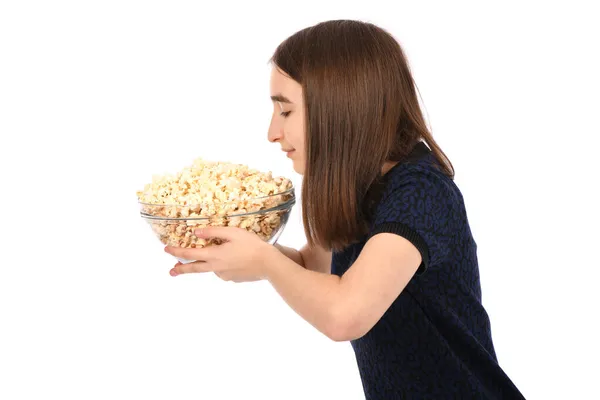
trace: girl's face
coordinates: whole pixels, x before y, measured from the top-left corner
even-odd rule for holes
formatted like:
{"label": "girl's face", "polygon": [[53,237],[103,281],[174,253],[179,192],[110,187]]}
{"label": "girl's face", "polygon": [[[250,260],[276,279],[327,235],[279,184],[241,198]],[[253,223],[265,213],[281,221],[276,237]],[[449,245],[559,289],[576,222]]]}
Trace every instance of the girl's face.
{"label": "girl's face", "polygon": [[304,122],[305,118],[302,88],[300,84],[283,73],[274,65],[271,73],[270,84],[270,92],[274,107],[273,113],[268,132],[268,140],[273,143],[278,142],[282,149],[293,162],[293,168],[298,173],[303,175],[305,168],[305,135]]}

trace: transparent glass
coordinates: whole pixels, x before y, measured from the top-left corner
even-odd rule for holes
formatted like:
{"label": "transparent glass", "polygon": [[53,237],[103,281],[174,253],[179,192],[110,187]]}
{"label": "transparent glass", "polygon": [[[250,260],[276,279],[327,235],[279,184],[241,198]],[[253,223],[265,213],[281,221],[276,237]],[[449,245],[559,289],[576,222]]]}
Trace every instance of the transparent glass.
{"label": "transparent glass", "polygon": [[[221,243],[218,239],[205,240],[197,237],[193,234],[195,229],[211,226],[231,226],[245,229],[256,234],[263,240],[274,245],[282,233],[289,219],[289,215],[295,203],[294,187],[287,191],[267,196],[244,200],[244,209],[240,209],[238,202],[225,203],[221,204],[219,211],[209,216],[194,216],[200,213],[206,205],[186,205],[150,204],[139,202],[141,216],[150,226],[155,235],[163,245],[191,248],[208,246]],[[185,263],[195,261],[177,258],[180,262]]]}

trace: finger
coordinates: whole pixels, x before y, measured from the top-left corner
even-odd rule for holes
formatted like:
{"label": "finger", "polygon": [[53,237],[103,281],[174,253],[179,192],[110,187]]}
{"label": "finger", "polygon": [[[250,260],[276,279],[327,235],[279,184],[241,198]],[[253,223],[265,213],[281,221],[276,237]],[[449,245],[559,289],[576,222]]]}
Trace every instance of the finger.
{"label": "finger", "polygon": [[199,261],[185,264],[177,263],[170,271],[170,276],[176,276],[182,274],[190,273],[194,273],[213,272],[213,265],[207,262]]}
{"label": "finger", "polygon": [[195,235],[200,238],[214,238],[223,239],[227,241],[231,241],[239,237],[242,232],[248,232],[242,228],[236,227],[211,227],[213,226],[200,229],[194,231]]}
{"label": "finger", "polygon": [[183,264],[182,262],[178,261],[175,265],[169,272],[170,275],[172,276],[176,276],[177,274],[176,269],[178,266]]}
{"label": "finger", "polygon": [[213,254],[214,250],[214,246],[210,246],[199,248],[186,248],[170,246],[165,246],[164,251],[176,257],[181,258],[187,260],[204,261],[208,261],[214,258]]}

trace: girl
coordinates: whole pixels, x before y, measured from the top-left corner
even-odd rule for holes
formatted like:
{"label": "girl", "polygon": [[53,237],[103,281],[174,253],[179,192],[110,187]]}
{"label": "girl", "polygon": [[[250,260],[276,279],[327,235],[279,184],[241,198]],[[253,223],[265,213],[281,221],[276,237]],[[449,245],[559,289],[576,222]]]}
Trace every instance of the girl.
{"label": "girl", "polygon": [[461,193],[455,184],[453,167],[426,127],[407,60],[398,42],[387,32],[373,24],[356,21],[338,20],[321,23],[297,32],[279,45],[272,58],[271,97],[275,106],[267,138],[278,144],[292,161],[295,171],[303,175],[302,208],[307,244],[299,250],[271,244],[244,230],[230,227],[208,228],[196,232],[197,237],[217,237],[226,241],[221,245],[198,249],[164,248],[171,255],[199,261],[183,265],[179,263],[169,272],[173,276],[193,272],[214,272],[223,280],[239,282],[267,279],[293,310],[334,341],[350,341],[355,352],[366,399],[515,399],[524,398],[497,363],[488,316],[482,305],[476,246],[469,225]]}

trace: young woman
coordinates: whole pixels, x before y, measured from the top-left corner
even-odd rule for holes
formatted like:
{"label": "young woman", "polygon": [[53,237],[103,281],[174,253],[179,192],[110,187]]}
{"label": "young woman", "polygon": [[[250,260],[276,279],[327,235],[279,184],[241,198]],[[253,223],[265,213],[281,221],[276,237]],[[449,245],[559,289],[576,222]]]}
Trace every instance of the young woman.
{"label": "young woman", "polygon": [[481,303],[481,292],[475,241],[470,230],[461,193],[453,181],[454,169],[428,130],[419,105],[410,69],[399,43],[383,29],[364,22],[341,20],[324,22],[299,31],[280,44],[272,58],[271,97],[275,106],[267,138],[286,152],[298,174],[303,174],[302,207],[307,244],[299,250],[267,243],[239,228],[209,228],[196,232],[197,236],[222,238],[225,244],[199,249],[165,248],[169,254],[199,261],[183,265],[179,263],[169,272],[174,276],[192,272],[214,272],[224,280],[239,282],[267,279],[293,310],[334,341],[350,341],[355,352],[366,399],[518,399],[523,397],[498,364],[492,340],[489,318]]}

